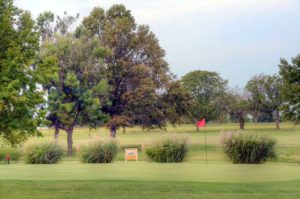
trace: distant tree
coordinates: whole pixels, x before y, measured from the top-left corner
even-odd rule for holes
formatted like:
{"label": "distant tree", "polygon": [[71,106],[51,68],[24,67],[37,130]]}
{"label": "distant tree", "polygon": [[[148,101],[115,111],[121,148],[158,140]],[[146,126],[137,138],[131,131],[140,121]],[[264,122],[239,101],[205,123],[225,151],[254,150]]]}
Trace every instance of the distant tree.
{"label": "distant tree", "polygon": [[249,93],[250,94],[249,105],[249,109],[253,118],[254,122],[258,122],[259,118],[263,113],[265,100],[265,94],[266,96],[265,90],[265,86],[263,82],[264,81],[261,77],[255,76],[247,82],[246,89]]}
{"label": "distant tree", "polygon": [[55,21],[54,17],[54,13],[53,13],[49,11],[46,11],[38,15],[37,19],[36,19],[39,30],[40,31],[42,40],[44,40],[50,37],[53,37],[54,33],[54,21]]}
{"label": "distant tree", "polygon": [[204,71],[197,70],[189,73],[182,77],[182,81],[185,88],[190,91],[195,100],[194,105],[190,107],[191,111],[191,119],[195,122],[202,118],[206,118],[208,120],[215,120],[220,118],[220,115],[224,114],[225,109],[223,101],[224,94],[226,93],[227,85],[227,81],[221,78],[218,73],[214,72]]}
{"label": "distant tree", "polygon": [[295,56],[297,57],[292,58],[291,63],[291,64],[285,59],[281,59],[280,62],[279,66],[280,72],[280,76],[282,77],[284,86],[283,87],[283,97],[285,102],[283,106],[284,113],[287,118],[297,123],[299,123],[300,119],[300,55]]}
{"label": "distant tree", "polygon": [[231,119],[236,120],[239,122],[240,129],[243,130],[244,130],[245,126],[245,119],[249,110],[249,98],[248,93],[245,92],[245,91],[237,89],[233,89],[235,90],[229,90],[224,97],[224,103],[227,104],[227,112],[228,112]]}
{"label": "distant tree", "polygon": [[64,35],[71,31],[70,30],[71,26],[76,22],[79,17],[79,14],[78,14],[75,16],[68,15],[67,12],[64,12],[64,14],[61,18],[61,16],[57,16],[55,28],[54,27],[55,32],[57,32],[63,35]]}
{"label": "distant tree", "polygon": [[103,58],[106,51],[99,43],[97,39],[92,39],[82,38],[76,39],[71,35],[58,35],[53,39],[45,41],[42,46],[41,57],[45,57],[45,59],[51,57],[57,62],[51,66],[59,69],[54,78],[44,84],[44,87],[48,89],[49,93],[48,100],[48,109],[49,113],[47,119],[54,125],[56,129],[60,129],[65,130],[67,134],[68,150],[68,154],[72,156],[72,147],[73,141],[72,137],[74,128],[76,126],[89,126],[91,129],[102,125],[106,122],[108,118],[106,114],[102,112],[102,106],[107,105],[108,101],[108,92],[109,88],[106,80],[102,78],[101,71],[103,67]]}
{"label": "distant tree", "polygon": [[106,17],[105,10],[99,7],[95,7],[91,12],[89,16],[84,18],[82,22],[83,26],[82,26],[76,29],[82,29],[82,28],[86,29],[87,32],[85,33],[90,37],[97,35],[96,36],[100,37],[104,28],[104,25],[106,21]]}
{"label": "distant tree", "polygon": [[[104,112],[108,113],[111,119],[108,124],[110,128],[110,133],[111,137],[116,137],[116,132],[119,127],[140,125],[143,128],[164,128],[169,120],[172,124],[179,123],[186,103],[187,97],[185,93],[176,93],[176,101],[172,100],[175,91],[181,91],[180,84],[174,82],[167,63],[164,59],[165,53],[161,47],[154,33],[150,31],[149,26],[136,24],[134,18],[124,5],[114,5],[106,11],[98,7],[94,8],[90,15],[84,18],[82,24],[76,29],[75,34],[78,37],[84,35],[90,38],[98,38],[100,43],[109,49],[109,53],[105,55],[104,62],[106,67],[105,72],[106,78],[110,87],[110,97],[111,105],[103,108]],[[170,100],[165,102],[163,98],[167,98]],[[173,111],[168,107],[174,107]],[[182,104],[182,109],[178,108]]]}
{"label": "distant tree", "polygon": [[39,48],[39,36],[38,32],[35,28],[35,24],[29,13],[21,10],[14,6],[12,0],[0,0],[0,135],[12,145],[16,145],[23,141],[30,136],[41,135],[37,129],[43,120],[44,116],[44,111],[41,106],[43,102],[43,92],[36,86],[42,74],[38,74],[34,65],[37,52]]}
{"label": "distant tree", "polygon": [[279,124],[280,120],[279,109],[283,102],[281,91],[282,91],[283,85],[281,78],[276,75],[271,76],[267,75],[258,75],[249,80],[246,86],[246,88],[250,95],[249,104],[249,108],[253,114],[256,121],[258,121],[260,116],[266,115],[270,113],[272,114],[274,119],[276,123],[276,129],[280,128]]}
{"label": "distant tree", "polygon": [[70,32],[71,27],[72,27],[79,17],[79,13],[75,16],[68,15],[65,11],[63,16],[56,16],[56,20],[55,18],[55,14],[50,11],[46,11],[44,12],[39,14],[36,20],[38,28],[41,34],[41,40],[44,41],[45,39],[53,37],[55,33],[64,35]]}
{"label": "distant tree", "polygon": [[182,82],[178,81],[172,81],[168,87],[168,91],[164,93],[162,100],[165,104],[165,115],[167,116],[168,120],[172,125],[185,123],[184,122],[185,118],[190,116],[191,112],[190,111],[190,107],[192,107],[194,102],[192,99],[192,97],[191,93],[182,86]]}

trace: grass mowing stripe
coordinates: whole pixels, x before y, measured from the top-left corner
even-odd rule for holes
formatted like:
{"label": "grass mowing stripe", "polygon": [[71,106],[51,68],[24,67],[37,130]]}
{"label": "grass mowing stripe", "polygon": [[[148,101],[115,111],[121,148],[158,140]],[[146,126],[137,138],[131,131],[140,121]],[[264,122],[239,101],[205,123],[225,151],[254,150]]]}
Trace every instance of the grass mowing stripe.
{"label": "grass mowing stripe", "polygon": [[126,180],[122,181],[100,181],[96,180],[86,181],[32,181],[11,180],[7,181],[0,181],[0,198],[34,199],[35,198],[44,199],[53,198],[58,199],[81,198],[87,198],[91,199],[98,198],[173,198],[205,198],[228,199],[234,198],[245,199],[249,198],[264,199],[270,198],[275,199],[283,199],[287,198],[291,199],[300,197],[300,192],[299,188],[300,184],[300,180],[295,181],[260,183],[223,183],[201,182],[168,182],[154,181],[150,182],[140,181],[130,181]]}
{"label": "grass mowing stripe", "polygon": [[295,180],[300,179],[300,168],[298,164],[283,164],[269,163],[261,165],[254,165],[222,163],[208,164],[196,162],[186,163],[168,163],[164,164],[139,161],[140,162],[115,162],[111,164],[85,164],[73,162],[57,164],[55,165],[30,165],[22,164],[0,165],[0,180],[128,180],[151,181],[184,181],[207,182],[249,182],[280,181]]}

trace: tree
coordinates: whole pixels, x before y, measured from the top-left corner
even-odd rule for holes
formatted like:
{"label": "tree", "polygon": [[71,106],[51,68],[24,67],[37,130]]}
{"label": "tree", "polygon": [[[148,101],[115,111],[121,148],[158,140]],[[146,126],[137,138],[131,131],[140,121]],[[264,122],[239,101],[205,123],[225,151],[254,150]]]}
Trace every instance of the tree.
{"label": "tree", "polygon": [[285,59],[281,59],[280,62],[279,66],[280,72],[280,76],[282,77],[283,83],[283,98],[285,102],[283,106],[284,114],[287,118],[297,123],[300,121],[300,67],[300,55],[297,55],[297,56],[291,59],[291,63],[290,63]]}
{"label": "tree", "polygon": [[103,79],[101,72],[103,67],[102,60],[106,51],[99,43],[97,39],[92,39],[82,38],[76,39],[70,33],[69,35],[58,35],[53,39],[47,40],[42,44],[41,57],[47,58],[51,57],[56,61],[54,67],[58,68],[57,75],[43,86],[49,90],[48,105],[48,109],[49,113],[47,119],[59,129],[65,130],[67,134],[68,150],[68,154],[72,156],[72,148],[73,140],[72,138],[74,127],[79,125],[82,126],[88,126],[91,128],[95,128],[104,124],[107,119],[107,115],[101,111],[101,107],[108,104],[108,85],[105,79]]}
{"label": "tree", "polygon": [[[164,128],[169,120],[168,112],[166,107],[175,106],[184,102],[178,100],[175,105],[170,99],[170,105],[163,101],[164,97],[168,96],[168,92],[174,89],[173,78],[169,71],[168,65],[164,59],[165,54],[164,50],[160,47],[158,40],[152,31],[150,31],[149,26],[136,24],[134,18],[129,11],[122,5],[115,5],[106,11],[98,7],[94,8],[90,15],[84,18],[82,24],[76,29],[76,36],[86,35],[90,38],[97,37],[99,40],[110,52],[104,56],[106,78],[111,89],[109,97],[111,104],[110,106],[105,106],[103,110],[110,115],[111,119],[109,123],[111,137],[116,137],[116,132],[119,127],[124,126],[140,126],[143,128]],[[182,115],[183,111],[179,109],[174,109],[173,114],[173,124],[179,122],[178,118]],[[181,93],[177,93],[178,99],[183,99],[187,100],[185,95],[181,96]],[[178,114],[176,118],[174,114]],[[182,104],[183,109],[185,104]]]}
{"label": "tree", "polygon": [[79,14],[78,14],[75,16],[68,15],[65,11],[63,17],[57,16],[56,23],[55,28],[54,26],[54,31],[59,33],[63,35],[67,34],[70,30],[69,30],[74,23],[76,22],[79,17]]}
{"label": "tree", "polygon": [[[37,25],[41,35],[42,46],[45,40],[54,40],[54,35],[63,35],[67,34],[71,26],[75,23],[79,16],[80,15],[74,16],[68,15],[67,12],[64,12],[64,17],[56,16],[56,21],[54,18],[54,12],[46,11],[42,13],[37,17]],[[43,66],[42,68],[49,71],[44,74],[49,74],[49,76],[45,78],[41,79],[45,88],[49,94],[51,87],[48,82],[50,82],[54,77],[56,73],[59,68],[53,67],[56,65],[57,57],[53,56],[54,55],[49,56],[45,56],[42,51],[38,57],[39,58],[38,63],[39,66]],[[52,115],[50,119],[48,115],[48,125],[55,128],[55,134],[54,132],[55,141],[58,142],[59,133],[60,129],[56,119]]]}
{"label": "tree", "polygon": [[37,51],[39,47],[39,34],[35,28],[35,24],[29,13],[20,10],[14,6],[12,0],[0,0],[0,135],[8,141],[12,145],[18,144],[30,136],[36,135],[40,135],[37,128],[43,120],[44,112],[41,106],[43,102],[43,92],[37,88],[39,77],[34,66]]}
{"label": "tree", "polygon": [[212,120],[219,119],[219,115],[224,114],[225,108],[222,104],[222,100],[227,88],[227,81],[221,78],[218,73],[214,72],[204,71],[198,70],[189,73],[182,77],[182,81],[185,88],[191,92],[195,100],[194,106],[191,106],[191,113],[192,111],[191,119],[195,122],[201,118],[205,118],[208,120]]}
{"label": "tree", "polygon": [[281,91],[283,87],[282,86],[282,82],[281,78],[276,75],[268,76],[270,75],[258,75],[249,80],[246,86],[247,91],[250,93],[249,108],[252,112],[256,121],[258,121],[260,116],[265,115],[272,114],[276,124],[276,129],[280,129],[279,124],[280,120],[279,109],[283,102]]}
{"label": "tree", "polygon": [[38,15],[37,19],[36,19],[39,30],[40,30],[41,36],[42,41],[50,37],[53,37],[54,33],[54,13],[50,12],[51,11],[46,11]]}
{"label": "tree", "polygon": [[38,28],[41,34],[41,40],[43,41],[48,38],[52,38],[55,34],[59,34],[64,35],[70,32],[70,29],[75,22],[76,22],[79,17],[79,13],[75,16],[68,15],[66,11],[62,17],[60,16],[56,16],[56,21],[55,18],[55,14],[50,11],[46,11],[38,15],[37,20],[36,18]]}
{"label": "tree", "polygon": [[230,117],[234,120],[236,120],[239,122],[240,130],[244,130],[245,124],[245,118],[247,113],[249,109],[249,97],[247,92],[236,89],[234,90],[229,90],[224,96],[224,103],[227,104],[227,112],[228,112]]}

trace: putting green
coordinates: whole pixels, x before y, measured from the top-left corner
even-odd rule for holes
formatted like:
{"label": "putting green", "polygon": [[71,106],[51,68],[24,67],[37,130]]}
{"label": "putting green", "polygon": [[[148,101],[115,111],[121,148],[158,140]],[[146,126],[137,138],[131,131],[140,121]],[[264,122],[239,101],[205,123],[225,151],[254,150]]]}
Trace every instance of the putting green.
{"label": "putting green", "polygon": [[0,166],[0,180],[127,180],[150,181],[180,181],[211,182],[266,182],[279,181],[296,180],[300,179],[300,166],[297,164],[278,164],[248,165],[242,165],[226,163],[219,164],[217,163],[214,164],[210,163],[207,165],[203,163],[199,163],[195,162],[191,163],[164,164],[145,162],[117,162],[110,164],[84,164],[77,162],[65,162],[61,164],[53,165],[28,165],[20,163]]}

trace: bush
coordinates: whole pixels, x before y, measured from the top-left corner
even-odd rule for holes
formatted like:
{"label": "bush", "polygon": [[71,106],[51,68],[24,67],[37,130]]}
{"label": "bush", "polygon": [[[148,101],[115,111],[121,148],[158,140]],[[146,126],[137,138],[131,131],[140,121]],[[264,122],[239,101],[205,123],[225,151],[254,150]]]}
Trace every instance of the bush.
{"label": "bush", "polygon": [[223,134],[221,140],[224,151],[233,163],[240,163],[257,164],[265,162],[269,158],[275,158],[276,156],[274,147],[275,145],[275,140],[265,135],[260,135],[253,133],[248,133],[227,133]]}
{"label": "bush", "polygon": [[87,163],[110,163],[114,160],[117,155],[118,151],[118,145],[116,141],[112,140],[108,141],[94,141],[86,145],[80,147],[80,157],[82,162]]}
{"label": "bush", "polygon": [[146,153],[150,160],[157,162],[163,163],[176,162],[183,162],[185,159],[189,150],[189,145],[186,138],[181,138],[174,136],[166,136],[154,141],[150,147],[146,149]]}
{"label": "bush", "polygon": [[63,157],[64,151],[63,147],[55,143],[50,142],[48,143],[39,143],[31,144],[25,147],[24,154],[25,159],[26,163],[33,164],[54,164],[58,162]]}
{"label": "bush", "polygon": [[0,161],[6,161],[6,155],[10,155],[11,160],[14,161],[18,161],[22,155],[20,150],[15,148],[4,148],[0,149]]}

